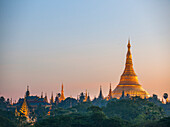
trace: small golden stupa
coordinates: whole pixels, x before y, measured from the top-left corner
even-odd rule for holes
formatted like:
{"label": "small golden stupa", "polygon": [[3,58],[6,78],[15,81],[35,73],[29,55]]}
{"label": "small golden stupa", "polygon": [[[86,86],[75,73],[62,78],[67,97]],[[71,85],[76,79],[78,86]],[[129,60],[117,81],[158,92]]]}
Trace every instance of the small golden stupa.
{"label": "small golden stupa", "polygon": [[63,85],[62,83],[61,95],[59,99],[60,102],[65,100],[64,92]]}
{"label": "small golden stupa", "polygon": [[146,98],[150,97],[149,93],[143,89],[141,85],[139,84],[137,75],[136,74],[134,71],[133,66],[132,59],[132,55],[130,49],[131,47],[130,40],[128,40],[128,46],[127,44],[128,50],[126,57],[126,62],[124,71],[122,75],[121,76],[120,81],[116,88],[113,90],[112,95],[113,98],[118,98],[118,100],[121,96],[123,91],[126,96],[127,94],[131,96],[140,96],[142,98]]}

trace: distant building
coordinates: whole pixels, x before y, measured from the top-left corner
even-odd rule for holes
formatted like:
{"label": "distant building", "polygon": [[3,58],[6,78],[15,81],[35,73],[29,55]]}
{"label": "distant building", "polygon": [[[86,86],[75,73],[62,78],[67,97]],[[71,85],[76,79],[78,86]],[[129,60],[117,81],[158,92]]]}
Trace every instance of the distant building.
{"label": "distant building", "polygon": [[88,92],[87,102],[90,102],[91,100]]}
{"label": "distant building", "polygon": [[104,99],[108,100],[112,99],[112,93],[111,84],[110,82],[110,87],[108,96]]}
{"label": "distant building", "polygon": [[[30,93],[29,88],[27,85],[27,90],[25,96],[25,98],[20,98],[17,103],[14,104],[10,107],[13,108],[20,108],[21,107],[23,103],[26,103],[24,102],[25,100],[28,107],[30,109],[37,109],[38,106],[45,107],[51,107],[51,103],[50,105],[47,101],[47,95],[44,97],[46,98],[41,98],[37,96],[30,96]],[[40,96],[42,97],[42,95]]]}
{"label": "distant building", "polygon": [[50,104],[53,104],[54,102],[53,93],[52,91],[50,102]]}
{"label": "distant building", "polygon": [[104,96],[103,95],[101,85],[100,87],[100,91],[99,95],[97,99],[102,100],[104,99]]}

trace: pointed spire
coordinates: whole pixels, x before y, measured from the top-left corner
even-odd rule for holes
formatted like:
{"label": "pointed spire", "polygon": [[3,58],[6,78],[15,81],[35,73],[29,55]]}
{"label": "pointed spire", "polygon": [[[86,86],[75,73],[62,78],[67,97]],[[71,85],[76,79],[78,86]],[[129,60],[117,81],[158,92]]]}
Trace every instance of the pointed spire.
{"label": "pointed spire", "polygon": [[43,98],[43,92],[41,92],[41,98]]}
{"label": "pointed spire", "polygon": [[63,82],[62,84],[61,95],[59,101],[60,99],[60,102],[64,100],[65,100],[64,91],[63,86]]}
{"label": "pointed spire", "polygon": [[[123,74],[122,73],[121,78],[119,84],[120,85],[139,85],[138,79],[136,74],[133,68],[132,57],[131,51],[130,48],[131,48],[130,39],[128,41],[127,49],[128,47],[127,56],[126,54],[126,59],[125,68]],[[128,79],[127,77],[128,75]]]}
{"label": "pointed spire", "polygon": [[64,92],[63,87],[63,82],[62,85],[62,90],[60,90]]}
{"label": "pointed spire", "polygon": [[87,100],[88,102],[91,101],[90,98],[89,92],[88,94]]}
{"label": "pointed spire", "polygon": [[122,94],[122,96],[120,97],[124,98],[125,97],[125,93],[123,89]]}
{"label": "pointed spire", "polygon": [[28,97],[30,94],[29,90],[29,86],[27,84],[27,90],[25,96],[26,97]]}
{"label": "pointed spire", "polygon": [[53,93],[52,91],[50,102],[52,105],[54,103],[53,94]]}
{"label": "pointed spire", "polygon": [[102,92],[102,88],[100,84],[100,92],[98,98],[99,99],[104,99]]}
{"label": "pointed spire", "polygon": [[88,97],[87,92],[87,88],[86,90],[84,102],[86,102]]}
{"label": "pointed spire", "polygon": [[111,83],[110,84],[110,89],[109,90],[108,99],[111,99],[112,98],[112,94]]}
{"label": "pointed spire", "polygon": [[46,92],[45,94],[44,101],[48,103],[47,94]]}

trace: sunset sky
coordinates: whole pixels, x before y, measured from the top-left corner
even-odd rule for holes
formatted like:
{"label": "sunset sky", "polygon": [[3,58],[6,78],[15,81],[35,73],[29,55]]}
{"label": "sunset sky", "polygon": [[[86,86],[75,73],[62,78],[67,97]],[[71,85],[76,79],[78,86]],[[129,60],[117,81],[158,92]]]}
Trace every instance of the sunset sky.
{"label": "sunset sky", "polygon": [[91,97],[98,96],[99,92],[99,86],[102,85],[104,97],[108,95],[110,81],[112,84],[112,90],[119,83],[120,77],[124,69],[128,38],[130,37],[131,41],[134,68],[142,87],[152,95],[154,93],[161,97],[166,92],[170,95],[170,1],[166,0],[162,1],[158,0],[124,0],[120,1],[109,0],[105,1],[101,0],[87,0],[83,1],[77,0],[49,0],[19,0],[15,1],[5,0],[1,0],[0,3],[0,96],[7,98],[12,98],[17,101],[19,97],[24,97],[27,85],[29,85],[31,94],[40,96],[41,92],[47,92],[49,98],[52,90],[54,94],[60,92],[62,81],[64,85],[65,97],[71,96],[75,97],[82,92],[88,91]]}

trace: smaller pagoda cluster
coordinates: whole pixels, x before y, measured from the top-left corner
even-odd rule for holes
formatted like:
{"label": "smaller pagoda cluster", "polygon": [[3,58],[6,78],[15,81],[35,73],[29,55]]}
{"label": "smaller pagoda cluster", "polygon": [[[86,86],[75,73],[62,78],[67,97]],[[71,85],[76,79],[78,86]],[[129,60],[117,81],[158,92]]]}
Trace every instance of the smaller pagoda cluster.
{"label": "smaller pagoda cluster", "polygon": [[34,114],[38,112],[37,110],[41,108],[43,108],[49,110],[45,112],[48,112],[47,115],[50,115],[51,111],[53,106],[57,106],[58,105],[60,107],[66,106],[71,107],[76,105],[77,103],[88,102],[92,101],[92,102],[96,103],[99,101],[104,100],[108,100],[112,98],[111,91],[111,83],[110,86],[109,93],[107,97],[104,97],[102,92],[102,88],[100,85],[100,90],[99,94],[97,98],[96,97],[92,100],[91,101],[90,96],[86,89],[86,93],[82,92],[81,91],[80,95],[77,95],[77,99],[70,97],[65,98],[64,91],[64,87],[62,83],[61,89],[61,93],[57,93],[55,97],[54,98],[53,93],[52,91],[51,96],[48,102],[47,94],[46,92],[44,97],[43,94],[43,92],[41,92],[41,96],[32,96],[30,95],[29,86],[27,86],[27,90],[25,94],[24,98],[19,98],[18,102],[11,105],[11,108],[15,109],[15,115],[19,117],[24,117],[29,121],[33,122],[36,121],[36,117],[35,117],[31,114]]}
{"label": "smaller pagoda cluster", "polygon": [[38,96],[32,96],[30,95],[29,86],[27,86],[27,90],[25,94],[24,98],[19,98],[18,102],[16,103],[14,103],[9,107],[15,109],[15,116],[20,117],[25,117],[27,121],[32,122],[36,121],[36,117],[34,118],[29,114],[34,114],[37,109],[41,108],[48,109],[48,114],[50,114],[50,110],[52,106],[52,105],[56,105],[60,103],[65,100],[64,92],[63,87],[63,83],[62,86],[61,93],[58,93],[55,98],[55,101],[53,97],[53,92],[52,92],[50,100],[50,102],[48,102],[47,94],[46,92],[44,98],[43,96],[43,92],[42,92],[40,97]]}

